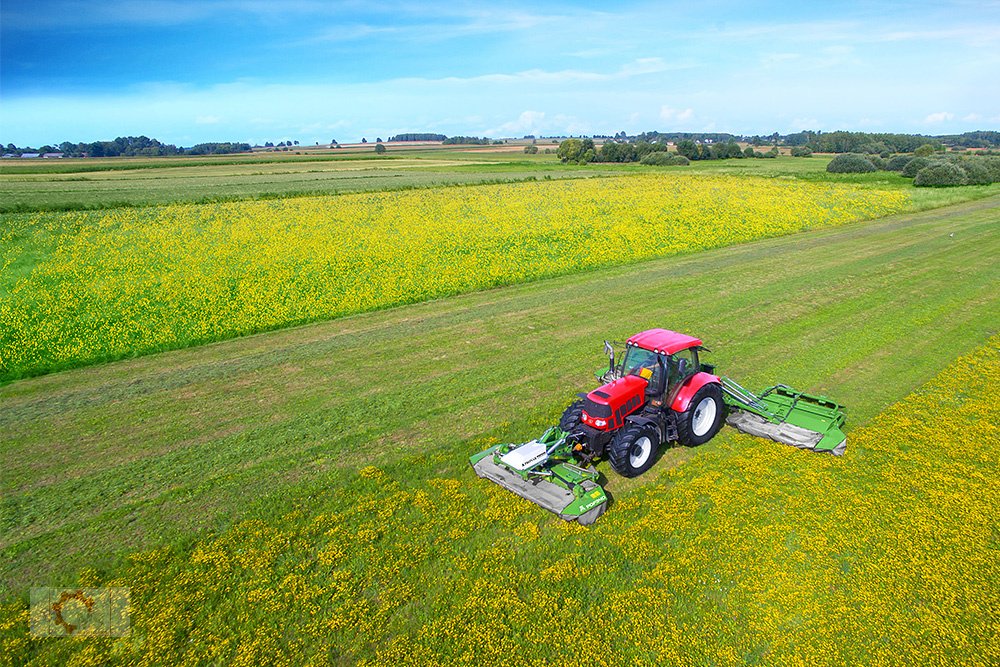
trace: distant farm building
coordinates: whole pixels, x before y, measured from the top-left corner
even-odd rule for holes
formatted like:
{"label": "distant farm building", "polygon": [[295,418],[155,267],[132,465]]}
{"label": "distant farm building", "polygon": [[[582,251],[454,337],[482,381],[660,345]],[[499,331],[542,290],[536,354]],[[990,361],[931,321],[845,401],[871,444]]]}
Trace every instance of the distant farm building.
{"label": "distant farm building", "polygon": [[37,158],[41,157],[39,153],[24,153],[19,157],[24,158]]}
{"label": "distant farm building", "polygon": [[64,157],[64,153],[60,152],[49,152],[51,153],[46,153],[42,155],[42,158],[62,158]]}

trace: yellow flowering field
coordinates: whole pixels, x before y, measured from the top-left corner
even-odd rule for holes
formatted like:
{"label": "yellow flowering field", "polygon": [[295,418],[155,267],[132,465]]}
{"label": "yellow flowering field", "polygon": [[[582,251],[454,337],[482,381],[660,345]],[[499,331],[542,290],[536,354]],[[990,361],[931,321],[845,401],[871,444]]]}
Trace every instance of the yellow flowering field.
{"label": "yellow flowering field", "polygon": [[211,204],[6,215],[0,230],[0,380],[102,360],[143,353],[506,284],[884,216],[903,209],[909,196],[898,190],[877,190],[856,185],[728,176],[682,175],[628,176]]}
{"label": "yellow flowering field", "polygon": [[405,462],[426,471],[423,481],[400,483],[399,470],[365,467],[337,487],[314,491],[281,518],[246,520],[218,537],[133,555],[122,571],[103,578],[93,569],[81,572],[80,586],[125,586],[131,588],[133,632],[126,639],[32,640],[27,633],[28,613],[19,603],[0,610],[1,653],[43,664],[328,664],[411,665],[454,664],[539,665],[576,663],[607,665],[994,665],[1000,662],[1000,572],[997,462],[1000,458],[1000,336],[956,361],[927,385],[850,434],[850,446],[842,459],[814,454],[727,431],[685,464],[617,496],[610,511],[591,529],[568,524],[474,476],[438,477],[432,473],[449,451]]}

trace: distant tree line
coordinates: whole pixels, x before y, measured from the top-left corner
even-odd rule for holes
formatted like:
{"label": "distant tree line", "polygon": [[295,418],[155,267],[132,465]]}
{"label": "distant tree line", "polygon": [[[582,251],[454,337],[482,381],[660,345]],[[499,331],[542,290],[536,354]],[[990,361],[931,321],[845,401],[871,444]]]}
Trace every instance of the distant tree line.
{"label": "distant tree line", "polygon": [[805,131],[784,136],[782,141],[789,146],[805,146],[814,152],[837,153],[868,153],[872,154],[893,153],[909,153],[926,144],[932,144],[937,151],[943,145],[939,139],[923,135],[909,134],[870,133],[839,131],[826,133],[809,131]]}
{"label": "distant tree line", "polygon": [[704,160],[755,158],[776,158],[779,153],[777,147],[773,147],[767,152],[756,151],[751,145],[743,149],[733,140],[716,143],[700,142],[689,138],[678,141],[675,145],[676,154],[670,154],[668,144],[662,141],[650,142],[645,140],[623,141],[619,138],[604,142],[598,149],[592,139],[587,138],[581,139],[571,138],[560,142],[557,154],[563,162],[581,164],[609,162],[622,163],[637,162],[660,165],[671,164],[687,164],[691,161]]}
{"label": "distant tree line", "polygon": [[80,142],[76,143],[66,141],[55,146],[45,145],[38,148],[22,147],[9,143],[5,146],[5,152],[10,154],[37,153],[53,153],[60,152],[69,157],[167,156],[180,155],[198,155],[249,152],[252,147],[247,143],[219,142],[200,143],[188,148],[179,147],[144,136],[134,137],[117,137],[111,141]]}
{"label": "distant tree line", "polygon": [[727,133],[695,133],[650,131],[631,136],[621,132],[609,137],[593,137],[607,139],[619,143],[632,143],[647,142],[651,144],[669,142],[678,143],[690,140],[698,144],[718,145],[739,142],[748,143],[755,147],[771,145],[781,145],[804,148],[812,152],[839,153],[863,153],[872,154],[912,152],[922,145],[930,144],[938,151],[945,145],[958,147],[987,149],[1000,147],[1000,131],[977,131],[954,135],[927,136],[918,134],[874,133],[839,131],[829,132],[805,131],[784,135],[776,132],[769,135],[735,135]]}
{"label": "distant tree line", "polygon": [[655,131],[640,133],[634,137],[627,137],[623,131],[613,137],[617,141],[624,141],[647,142],[651,144],[657,143],[678,142],[688,140],[695,142],[724,143],[745,139],[739,136],[728,133],[696,133],[678,132],[666,133]]}
{"label": "distant tree line", "polygon": [[478,138],[480,137],[458,136],[443,138],[443,144],[453,145],[454,144],[463,144],[490,145],[494,141],[487,137]]}
{"label": "distant tree line", "polygon": [[444,141],[447,139],[446,135],[431,133],[404,133],[389,137],[389,142],[408,142],[431,141]]}

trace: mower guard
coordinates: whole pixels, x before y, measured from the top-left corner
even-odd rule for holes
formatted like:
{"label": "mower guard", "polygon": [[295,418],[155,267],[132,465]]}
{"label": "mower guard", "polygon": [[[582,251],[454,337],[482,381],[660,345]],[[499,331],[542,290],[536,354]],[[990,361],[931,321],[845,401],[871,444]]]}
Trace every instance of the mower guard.
{"label": "mower guard", "polygon": [[567,433],[553,426],[540,437],[527,443],[495,445],[470,457],[470,463],[478,476],[489,480],[567,521],[576,521],[583,525],[592,524],[607,508],[607,495],[598,482],[597,470],[579,467],[572,459],[571,444],[567,442]]}
{"label": "mower guard", "polygon": [[822,396],[807,394],[783,385],[772,386],[757,396],[737,384],[729,378],[722,378],[725,401],[730,410],[726,421],[736,429],[755,436],[766,438],[803,449],[842,455],[846,448],[846,436],[842,430],[845,420],[843,406]]}

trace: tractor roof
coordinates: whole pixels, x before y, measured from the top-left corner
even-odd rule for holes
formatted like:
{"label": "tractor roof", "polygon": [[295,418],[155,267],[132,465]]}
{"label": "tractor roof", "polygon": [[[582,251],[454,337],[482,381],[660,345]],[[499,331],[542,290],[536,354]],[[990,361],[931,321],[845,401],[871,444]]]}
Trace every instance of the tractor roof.
{"label": "tractor roof", "polygon": [[627,344],[634,345],[644,349],[671,354],[693,347],[703,345],[701,340],[687,335],[664,329],[657,328],[648,330],[634,335],[628,339]]}

